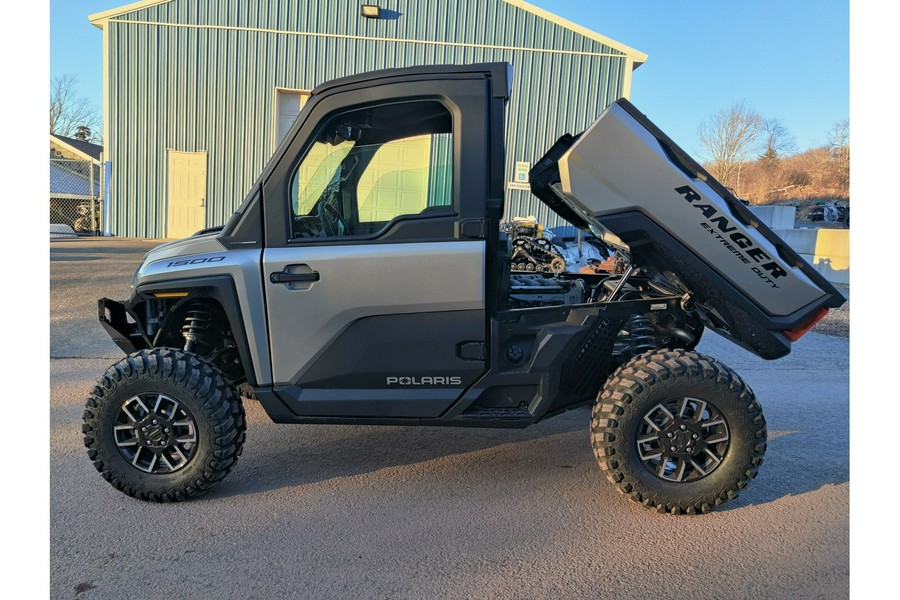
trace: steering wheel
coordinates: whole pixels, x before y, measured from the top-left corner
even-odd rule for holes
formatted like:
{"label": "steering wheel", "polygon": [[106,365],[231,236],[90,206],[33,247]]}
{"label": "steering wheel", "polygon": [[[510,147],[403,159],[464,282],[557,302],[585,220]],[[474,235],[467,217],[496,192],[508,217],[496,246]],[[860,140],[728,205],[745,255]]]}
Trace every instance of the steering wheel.
{"label": "steering wheel", "polygon": [[337,208],[331,203],[326,201],[319,204],[318,211],[318,216],[321,223],[322,229],[325,235],[331,237],[342,236],[347,230],[346,224]]}

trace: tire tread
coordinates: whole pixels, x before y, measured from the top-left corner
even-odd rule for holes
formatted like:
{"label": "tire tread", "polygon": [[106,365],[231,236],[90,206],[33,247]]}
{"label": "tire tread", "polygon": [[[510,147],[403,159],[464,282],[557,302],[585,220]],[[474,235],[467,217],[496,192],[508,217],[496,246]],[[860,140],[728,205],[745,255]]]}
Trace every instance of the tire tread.
{"label": "tire tread", "polygon": [[[673,514],[706,513],[734,498],[756,477],[766,449],[767,429],[761,407],[748,385],[731,369],[714,359],[696,352],[679,349],[646,351],[620,366],[606,382],[593,406],[591,425],[591,437],[592,447],[600,468],[619,492],[649,508]],[[630,405],[655,385],[671,381],[677,377],[693,381],[710,381],[729,390],[737,399],[753,428],[750,438],[758,442],[742,450],[749,455],[737,476],[707,493],[675,500],[656,490],[646,489],[635,475],[632,469],[644,469],[642,465],[611,458],[618,455],[619,445],[631,441],[622,439],[618,434],[622,426],[622,419]]]}
{"label": "tire tread", "polygon": [[[131,354],[112,366],[100,378],[86,401],[82,424],[83,440],[89,457],[101,476],[121,492],[139,499],[157,502],[173,502],[197,497],[207,492],[225,477],[234,467],[242,451],[245,439],[246,425],[245,413],[238,394],[219,370],[211,364],[195,355],[171,348],[155,348]],[[142,379],[163,380],[186,388],[197,398],[201,398],[200,408],[212,424],[213,434],[208,437],[211,447],[208,452],[194,457],[206,461],[193,477],[186,478],[177,485],[158,490],[138,485],[112,464],[108,457],[108,452],[117,450],[103,448],[100,432],[105,425],[101,420],[102,410],[126,385]]]}

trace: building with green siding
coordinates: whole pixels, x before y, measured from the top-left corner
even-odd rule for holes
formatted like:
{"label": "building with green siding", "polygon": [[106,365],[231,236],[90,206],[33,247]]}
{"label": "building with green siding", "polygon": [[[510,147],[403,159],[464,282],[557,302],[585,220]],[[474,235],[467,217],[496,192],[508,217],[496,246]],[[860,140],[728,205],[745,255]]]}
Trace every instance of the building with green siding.
{"label": "building with green siding", "polygon": [[[181,237],[203,228],[224,224],[247,192],[303,106],[309,90],[330,79],[378,69],[427,64],[457,64],[503,61],[513,64],[515,75],[507,115],[507,179],[512,182],[517,163],[534,163],[561,134],[583,130],[616,98],[629,97],[633,70],[646,60],[646,55],[520,0],[193,0],[146,0],[89,16],[103,34],[105,186],[104,229],[110,235],[155,238]],[[551,227],[560,221],[536,199],[513,185],[506,193],[506,217],[533,215]],[[377,17],[363,16],[362,5],[377,6]]]}

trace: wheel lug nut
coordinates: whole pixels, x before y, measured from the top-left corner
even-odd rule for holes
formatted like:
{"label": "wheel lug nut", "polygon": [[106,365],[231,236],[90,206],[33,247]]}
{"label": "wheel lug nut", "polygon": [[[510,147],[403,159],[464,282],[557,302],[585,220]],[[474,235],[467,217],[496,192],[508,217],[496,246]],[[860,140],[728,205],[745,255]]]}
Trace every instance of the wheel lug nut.
{"label": "wheel lug nut", "polygon": [[674,446],[673,446],[669,449],[673,452],[677,451],[677,448]]}
{"label": "wheel lug nut", "polygon": [[673,435],[671,432],[667,434],[668,439],[673,437]]}
{"label": "wheel lug nut", "polygon": [[[683,430],[687,429],[686,428],[686,427],[683,423],[681,426],[680,424],[680,429]],[[154,422],[155,424],[155,421]]]}
{"label": "wheel lug nut", "polygon": [[691,452],[692,450],[692,448],[691,447],[687,447],[686,450],[687,452]]}
{"label": "wheel lug nut", "polygon": [[148,428],[146,427],[142,427],[142,432],[146,433],[148,430]]}
{"label": "wheel lug nut", "polygon": [[698,439],[698,435],[697,434],[693,434],[692,437],[694,439]]}
{"label": "wheel lug nut", "polygon": [[[153,425],[157,425],[158,424],[158,420],[154,419],[152,422]],[[682,429],[684,428],[682,425]]]}

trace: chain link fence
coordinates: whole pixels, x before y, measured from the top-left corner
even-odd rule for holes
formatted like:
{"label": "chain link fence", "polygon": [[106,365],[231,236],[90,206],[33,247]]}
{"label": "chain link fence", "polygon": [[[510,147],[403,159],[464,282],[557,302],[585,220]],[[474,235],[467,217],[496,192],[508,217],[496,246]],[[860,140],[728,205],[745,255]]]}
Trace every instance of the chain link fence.
{"label": "chain link fence", "polygon": [[101,173],[100,166],[89,160],[63,158],[50,154],[50,225],[67,225],[79,235],[99,235],[102,229],[101,218]]}

